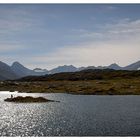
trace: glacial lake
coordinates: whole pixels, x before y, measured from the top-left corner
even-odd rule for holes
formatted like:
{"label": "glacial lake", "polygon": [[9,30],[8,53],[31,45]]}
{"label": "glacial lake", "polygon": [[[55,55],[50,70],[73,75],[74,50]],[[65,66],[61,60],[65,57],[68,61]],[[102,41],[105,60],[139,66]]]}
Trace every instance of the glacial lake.
{"label": "glacial lake", "polygon": [[11,93],[5,92],[0,92],[0,136],[140,136],[140,96],[106,96],[84,95],[58,94],[45,94],[37,93],[33,94],[21,93],[15,93],[12,95],[16,96],[20,95],[25,96],[29,95],[34,96],[42,96],[51,99],[56,100],[61,102],[35,103],[14,103],[4,102],[4,99],[10,96]]}

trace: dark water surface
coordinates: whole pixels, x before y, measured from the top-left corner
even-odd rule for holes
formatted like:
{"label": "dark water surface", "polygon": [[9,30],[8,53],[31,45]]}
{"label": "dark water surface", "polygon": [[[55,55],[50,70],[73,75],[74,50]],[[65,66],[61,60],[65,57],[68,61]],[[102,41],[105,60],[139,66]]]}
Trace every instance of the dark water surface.
{"label": "dark water surface", "polygon": [[[2,101],[6,98],[11,96],[10,94],[2,92],[0,92],[0,136],[140,136],[140,96],[106,96],[84,95],[57,94],[29,94],[35,96],[43,96],[47,98],[60,101],[60,103],[56,102],[42,103],[10,103]],[[26,93],[21,93],[20,95],[26,96]],[[17,94],[13,95],[17,97]]]}

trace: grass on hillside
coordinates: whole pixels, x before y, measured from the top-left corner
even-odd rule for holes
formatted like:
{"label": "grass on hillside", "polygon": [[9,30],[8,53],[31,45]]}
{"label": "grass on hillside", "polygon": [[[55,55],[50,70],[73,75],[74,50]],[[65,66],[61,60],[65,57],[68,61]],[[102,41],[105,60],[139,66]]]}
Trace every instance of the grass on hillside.
{"label": "grass on hillside", "polygon": [[0,90],[3,91],[17,91],[21,92],[38,93],[64,93],[79,94],[98,95],[140,95],[140,79],[137,77],[133,78],[122,78],[103,80],[89,80],[71,81],[42,81],[24,82],[15,82],[9,81],[1,82],[0,85]]}

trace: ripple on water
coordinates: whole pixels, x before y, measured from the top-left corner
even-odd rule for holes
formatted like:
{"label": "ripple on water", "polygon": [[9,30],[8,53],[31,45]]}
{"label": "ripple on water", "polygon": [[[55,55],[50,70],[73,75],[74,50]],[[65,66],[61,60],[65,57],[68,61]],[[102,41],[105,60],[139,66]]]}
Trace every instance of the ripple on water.
{"label": "ripple on water", "polygon": [[[58,94],[30,94],[36,96],[44,96],[50,99],[57,100],[61,101],[58,103],[10,103],[4,102],[3,99],[9,97],[9,94],[2,94],[1,93],[0,102],[0,136],[105,136],[103,135],[111,136],[115,135],[116,136],[140,136],[140,97],[138,96],[84,96],[80,95]],[[21,95],[27,95],[26,93]]]}

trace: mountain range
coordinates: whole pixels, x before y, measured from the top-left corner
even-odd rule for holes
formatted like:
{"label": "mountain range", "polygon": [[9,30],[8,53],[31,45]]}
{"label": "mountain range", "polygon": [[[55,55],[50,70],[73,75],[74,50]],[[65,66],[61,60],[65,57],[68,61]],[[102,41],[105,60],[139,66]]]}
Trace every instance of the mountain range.
{"label": "mountain range", "polygon": [[94,67],[96,66],[80,67],[79,68],[72,66],[74,65],[70,65],[58,66],[58,67],[48,71],[49,70],[38,68],[36,68],[32,70],[27,68],[18,62],[14,62],[11,66],[7,65],[7,64],[0,61],[0,80],[9,80],[7,79],[11,80],[16,79],[23,77],[30,76],[28,75],[33,76],[39,76],[48,74],[52,74],[64,72],[74,72],[83,70],[94,69],[106,69],[123,70],[140,70],[140,61],[138,61],[134,63],[124,67],[120,67],[119,65],[115,63],[108,66],[102,66]]}

